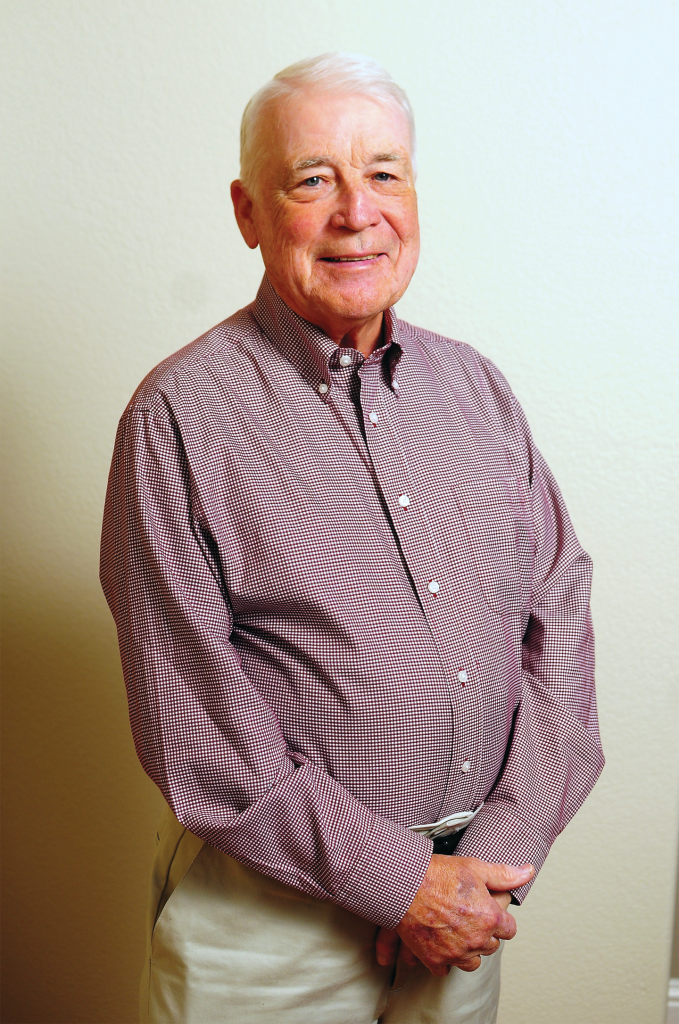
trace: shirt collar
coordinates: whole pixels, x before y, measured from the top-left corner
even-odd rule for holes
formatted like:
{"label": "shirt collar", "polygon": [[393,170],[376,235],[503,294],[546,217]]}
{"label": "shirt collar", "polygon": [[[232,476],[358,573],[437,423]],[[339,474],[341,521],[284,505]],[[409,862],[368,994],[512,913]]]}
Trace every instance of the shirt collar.
{"label": "shirt collar", "polygon": [[[316,388],[320,382],[330,383],[330,360],[336,355],[338,347],[320,328],[305,320],[292,311],[276,292],[265,273],[253,307],[254,317],[267,337],[299,372]],[[385,342],[365,362],[380,360],[387,382],[393,386],[394,376],[402,351],[398,322],[394,311],[391,307],[384,311]]]}

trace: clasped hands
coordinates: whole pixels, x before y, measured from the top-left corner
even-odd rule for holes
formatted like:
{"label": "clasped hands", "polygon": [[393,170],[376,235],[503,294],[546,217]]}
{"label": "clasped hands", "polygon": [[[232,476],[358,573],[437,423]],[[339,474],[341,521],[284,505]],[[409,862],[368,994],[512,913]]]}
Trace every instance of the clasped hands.
{"label": "clasped hands", "polygon": [[481,956],[493,955],[499,947],[500,940],[514,938],[517,923],[507,910],[511,897],[508,890],[522,886],[530,880],[534,872],[532,865],[518,867],[488,862],[475,858],[434,854],[421,885],[411,905],[396,929],[379,928],[376,941],[376,958],[381,965],[392,964],[399,953],[404,962],[411,965],[421,962],[435,975],[447,975],[452,965],[470,973],[481,965]]}

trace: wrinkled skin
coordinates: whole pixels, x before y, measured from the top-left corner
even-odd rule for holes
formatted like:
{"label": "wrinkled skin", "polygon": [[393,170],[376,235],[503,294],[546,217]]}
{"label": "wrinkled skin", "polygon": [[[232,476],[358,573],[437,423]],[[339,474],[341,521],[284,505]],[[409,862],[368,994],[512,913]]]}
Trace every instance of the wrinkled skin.
{"label": "wrinkled skin", "polygon": [[506,910],[511,898],[508,889],[522,885],[532,877],[533,869],[529,864],[518,868],[503,864],[492,864],[475,858],[435,855],[412,904],[395,930],[380,928],[376,942],[377,961],[384,965],[393,963],[398,953],[406,964],[415,965],[419,960],[435,975],[447,975],[452,965],[469,972],[479,969],[482,956],[492,955],[499,947],[501,939],[510,939],[516,934],[516,922]]}
{"label": "wrinkled skin", "polygon": [[259,246],[269,279],[282,299],[300,316],[321,328],[335,342],[369,355],[380,337],[384,310],[398,301],[409,284],[419,256],[419,228],[408,122],[401,110],[362,95],[339,95],[308,88],[298,95],[271,103],[264,111],[259,129],[266,141],[266,159],[259,168],[256,183],[232,182],[231,191],[236,218],[244,239],[251,248]]}

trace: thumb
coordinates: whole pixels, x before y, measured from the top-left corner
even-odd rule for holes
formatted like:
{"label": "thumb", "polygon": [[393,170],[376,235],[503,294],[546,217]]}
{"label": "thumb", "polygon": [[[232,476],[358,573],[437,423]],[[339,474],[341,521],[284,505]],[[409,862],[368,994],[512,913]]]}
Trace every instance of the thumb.
{"label": "thumb", "polygon": [[475,866],[476,871],[489,890],[502,892],[525,885],[534,876],[534,868],[530,863],[517,867],[503,863],[492,863],[479,860]]}
{"label": "thumb", "polygon": [[378,932],[375,945],[376,957],[379,964],[385,966],[391,964],[395,961],[400,939],[398,932],[394,929],[388,929],[382,926]]}

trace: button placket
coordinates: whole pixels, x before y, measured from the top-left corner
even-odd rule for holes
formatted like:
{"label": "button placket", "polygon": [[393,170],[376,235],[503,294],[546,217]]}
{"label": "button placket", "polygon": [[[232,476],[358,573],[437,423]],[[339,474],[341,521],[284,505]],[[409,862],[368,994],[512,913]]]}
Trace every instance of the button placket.
{"label": "button placket", "polygon": [[[454,592],[449,593],[446,583],[445,565],[441,563],[441,553],[431,533],[425,505],[423,510],[418,485],[411,476],[401,447],[395,403],[397,396],[390,390],[385,400],[392,416],[376,430],[368,430],[366,439],[379,485],[394,512],[392,521],[408,571],[416,584],[421,607],[439,651],[442,668],[447,679],[451,708],[456,718],[462,717],[469,727],[464,729],[465,743],[462,747],[460,733],[456,730],[451,734],[449,770],[445,800],[454,792],[456,799],[470,803],[477,797],[473,764],[477,763],[480,752],[481,716],[478,688],[470,685],[471,677],[464,665],[470,666],[474,659],[464,632],[461,628]],[[377,401],[378,395],[362,387],[361,397],[371,412]],[[412,514],[415,506],[419,514]],[[463,763],[469,766],[463,771]]]}

